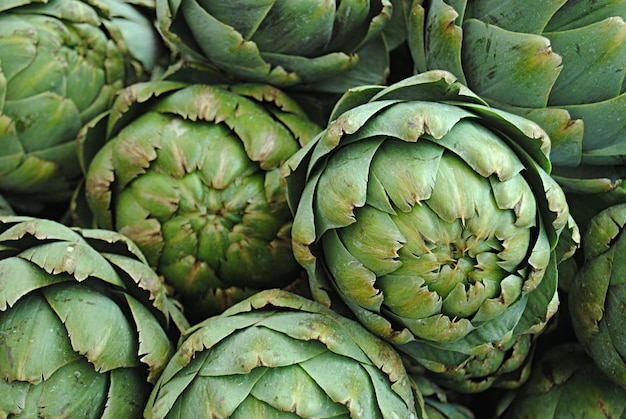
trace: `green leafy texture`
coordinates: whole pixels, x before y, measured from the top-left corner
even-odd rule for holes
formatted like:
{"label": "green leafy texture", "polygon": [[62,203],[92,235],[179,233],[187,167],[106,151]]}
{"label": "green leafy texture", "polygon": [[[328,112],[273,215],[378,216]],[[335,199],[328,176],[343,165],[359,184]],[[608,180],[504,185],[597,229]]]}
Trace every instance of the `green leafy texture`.
{"label": "green leafy texture", "polygon": [[[135,84],[121,93],[108,120],[103,120],[87,131],[84,144],[86,173],[85,197],[95,225],[118,231],[136,243],[152,267],[170,284],[185,303],[194,304],[196,320],[225,309],[216,293],[226,290],[228,297],[221,300],[225,304],[252,290],[284,286],[298,278],[301,269],[293,257],[290,238],[292,219],[287,203],[279,166],[321,130],[292,99],[279,90],[267,85],[252,84],[228,86],[188,85],[166,82]],[[94,144],[104,144],[90,157]],[[198,301],[207,303],[204,309]]]}
{"label": "green leafy texture", "polygon": [[0,399],[0,415],[16,414],[24,416],[67,417],[139,417],[152,386],[174,350],[174,341],[188,322],[168,295],[160,278],[152,271],[136,245],[116,232],[93,229],[73,229],[53,221],[28,217],[2,216],[0,222],[0,370],[3,390]]}
{"label": "green leafy texture", "polygon": [[[389,87],[356,89],[347,93],[336,105],[334,119],[323,132],[284,165],[290,207],[295,210],[292,233],[296,260],[306,269],[313,299],[332,307],[344,304],[370,331],[386,339],[433,372],[460,371],[445,378],[462,391],[482,391],[494,383],[515,382],[514,378],[498,380],[498,375],[510,373],[511,364],[521,368],[529,351],[520,349],[515,357],[505,357],[498,348],[511,347],[525,335],[539,335],[558,307],[556,262],[571,256],[577,244],[578,230],[569,213],[564,193],[549,174],[550,143],[539,125],[516,115],[490,108],[446,72],[436,71],[419,74]],[[569,231],[557,254],[557,244],[563,230]],[[491,363],[486,371],[472,366]]]}
{"label": "green leafy texture", "polygon": [[[0,138],[5,146],[1,154],[0,189],[15,206],[23,207],[30,213],[37,212],[34,206],[24,202],[67,202],[82,176],[76,153],[76,141],[80,128],[92,118],[109,108],[118,89],[143,77],[150,68],[142,66],[133,53],[137,51],[153,64],[158,54],[159,36],[149,20],[130,5],[117,0],[93,3],[54,0],[49,2],[29,4],[19,3],[6,6],[0,21],[0,68],[3,74],[0,84],[0,110],[3,129]],[[139,30],[145,42],[155,44],[154,48],[129,49],[125,36],[129,36],[129,31]]]}
{"label": "green leafy texture", "polygon": [[593,361],[578,344],[561,344],[553,347],[534,362],[529,380],[512,396],[512,401],[500,407],[501,411],[500,417],[507,419],[537,417],[553,418],[586,415],[595,415],[599,413],[606,417],[623,417],[626,409],[626,390],[613,382],[595,365]]}
{"label": "green leafy texture", "polygon": [[626,223],[626,204],[617,204],[604,209],[592,218],[582,238],[584,261],[569,287],[568,305],[574,330],[580,342],[596,363],[613,381],[622,386],[626,386],[626,364],[624,360],[626,349],[624,343],[624,330],[619,326],[626,302],[624,288],[626,284],[624,259],[622,255],[625,250],[623,230]]}
{"label": "green leafy texture", "polygon": [[594,193],[610,187],[609,179],[599,168],[614,168],[623,178],[624,138],[624,119],[622,115],[626,69],[626,23],[626,4],[621,0],[567,2],[563,0],[525,2],[516,0],[475,2],[434,0],[425,2],[415,0],[407,4],[407,36],[416,71],[422,72],[434,69],[448,70],[493,106],[535,121],[546,131],[552,142],[550,159],[560,174],[554,178],[565,188],[577,193]]}
{"label": "green leafy texture", "polygon": [[285,291],[275,289],[260,292],[232,306],[220,315],[206,319],[188,330],[153,391],[143,415],[149,418],[209,414],[215,417],[245,417],[251,413],[275,417],[309,417],[313,418],[346,417],[424,417],[423,404],[419,390],[412,390],[401,359],[391,347],[368,332],[358,324],[315,302]]}
{"label": "green leafy texture", "polygon": [[[341,93],[354,86],[384,82],[389,72],[389,49],[385,30],[392,23],[401,25],[401,2],[385,0],[373,2],[360,2],[356,1],[295,3],[282,0],[257,2],[237,1],[222,5],[200,0],[186,1],[173,0],[157,2],[157,27],[170,47],[187,60],[212,66],[239,81],[266,83],[282,87],[296,86],[300,89]],[[404,39],[404,34],[390,33],[394,47]]]}

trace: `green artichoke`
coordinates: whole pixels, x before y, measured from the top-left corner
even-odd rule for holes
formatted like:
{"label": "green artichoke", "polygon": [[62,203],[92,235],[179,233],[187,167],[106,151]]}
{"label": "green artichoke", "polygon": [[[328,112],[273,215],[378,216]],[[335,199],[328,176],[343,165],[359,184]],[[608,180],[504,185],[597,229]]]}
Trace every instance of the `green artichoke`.
{"label": "green artichoke", "polygon": [[171,49],[180,53],[184,60],[213,66],[239,81],[267,83],[284,88],[293,86],[318,91],[342,92],[347,88],[357,85],[384,82],[389,73],[389,51],[403,39],[404,31],[386,31],[387,27],[404,28],[401,5],[394,8],[391,0],[365,1],[317,1],[297,2],[285,0],[256,1],[242,0],[223,2],[196,0],[157,0],[158,28]]}
{"label": "green artichoke", "polygon": [[519,114],[537,122],[550,136],[552,143],[551,160],[554,166],[553,175],[565,189],[588,192],[612,189],[626,174],[626,119],[623,112],[626,107],[626,3],[622,0],[540,1],[509,0],[503,1],[413,0],[408,13],[408,36],[417,70],[440,69],[452,72],[459,80],[495,107]]}
{"label": "green artichoke", "polygon": [[[349,90],[337,104],[327,128],[283,165],[291,208],[295,213],[292,236],[295,257],[307,271],[314,299],[327,305],[344,303],[372,332],[390,341],[449,384],[464,391],[480,391],[522,366],[532,346],[532,337],[540,332],[557,309],[557,264],[573,252],[578,235],[561,188],[549,175],[549,138],[535,122],[490,107],[445,71],[429,71],[389,86],[366,86]],[[569,246],[556,247],[563,230],[568,230]]]}
{"label": "green artichoke", "polygon": [[602,370],[617,383],[626,388],[626,330],[624,323],[626,308],[626,204],[619,204],[605,209],[594,217],[589,224],[581,242],[584,259],[581,267],[570,286],[568,296],[568,306],[574,332],[581,343]]}
{"label": "green artichoke", "polygon": [[24,417],[139,418],[153,386],[175,349],[174,342],[188,325],[174,301],[170,299],[160,278],[152,271],[141,253],[132,242],[117,233],[105,230],[73,229],[53,221],[26,217],[1,216],[0,224],[0,417],[20,418]]}
{"label": "green artichoke", "polygon": [[[51,0],[47,1],[5,0],[0,6],[0,145],[0,190],[11,203],[33,214],[39,212],[34,204],[44,205],[49,202],[69,202],[73,190],[82,176],[76,152],[76,138],[82,125],[109,107],[117,90],[128,84],[144,77],[155,63],[161,43],[159,35],[149,18],[140,13],[138,8],[122,0],[82,1],[76,0]],[[134,40],[127,43],[127,37],[133,36]]]}
{"label": "green artichoke", "polygon": [[616,385],[600,370],[580,346],[574,343],[567,343],[553,346],[535,362],[530,378],[517,392],[510,401],[504,398],[498,417],[503,419],[568,418],[626,418],[626,389]]}
{"label": "green artichoke", "polygon": [[173,288],[194,321],[220,312],[226,307],[260,289],[285,286],[298,278],[302,270],[292,254],[290,234],[292,217],[286,201],[285,188],[280,176],[280,165],[321,130],[303,114],[298,105],[281,91],[266,85],[215,86],[162,81],[136,84],[123,90],[116,101],[109,116],[94,120],[83,133],[80,149],[86,172],[84,196],[93,218],[92,225],[118,231],[132,239],[144,253],[150,264]]}
{"label": "green artichoke", "polygon": [[144,413],[146,418],[279,418],[424,418],[422,399],[419,390],[413,391],[400,357],[392,347],[371,334],[357,323],[313,301],[289,292],[274,289],[260,292],[233,306],[218,316],[209,318],[186,331],[177,351],[168,364],[152,392]]}

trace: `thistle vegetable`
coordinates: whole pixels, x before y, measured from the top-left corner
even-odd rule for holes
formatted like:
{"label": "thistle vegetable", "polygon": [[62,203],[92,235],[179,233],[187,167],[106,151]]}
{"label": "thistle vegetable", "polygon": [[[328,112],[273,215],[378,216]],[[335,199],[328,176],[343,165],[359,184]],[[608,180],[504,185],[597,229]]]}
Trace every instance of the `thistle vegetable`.
{"label": "thistle vegetable", "polygon": [[122,91],[109,115],[103,115],[85,129],[80,148],[86,172],[84,195],[94,226],[119,231],[137,243],[152,267],[174,288],[176,294],[188,308],[187,313],[197,321],[222,310],[260,289],[286,286],[300,277],[301,270],[292,253],[290,232],[292,220],[280,175],[280,165],[320,130],[289,97],[275,88],[265,85],[216,86],[163,81],[136,84]]}
{"label": "thistle vegetable", "polygon": [[[523,367],[535,336],[541,332],[558,307],[557,264],[572,255],[579,235],[560,187],[550,176],[549,139],[537,123],[490,107],[446,71],[429,71],[389,86],[366,86],[349,90],[337,104],[327,128],[283,165],[291,208],[295,212],[292,236],[294,255],[307,271],[313,298],[327,306],[346,306],[369,330],[389,341],[441,379],[441,383],[466,392],[478,392],[498,383],[499,379]],[[562,231],[568,231],[568,242],[557,248]]]}
{"label": "thistle vegetable", "polygon": [[0,417],[32,417],[139,418],[152,387],[175,349],[174,342],[188,324],[175,302],[170,299],[160,278],[152,271],[141,253],[132,242],[117,233],[105,230],[73,229],[53,221],[26,217],[0,216],[0,375]]}
{"label": "thistle vegetable", "polygon": [[390,37],[384,32],[388,26],[404,27],[401,6],[394,7],[391,0],[365,1],[296,2],[283,0],[273,0],[261,2],[242,0],[223,2],[167,0],[157,0],[158,28],[171,49],[179,53],[184,60],[212,66],[239,81],[267,83],[284,88],[294,86],[308,90],[339,92],[356,85],[385,82],[389,69],[389,50],[403,39],[405,32],[396,30]]}
{"label": "thistle vegetable", "polygon": [[556,344],[536,361],[529,379],[513,396],[511,401],[504,397],[497,416],[503,419],[585,417],[622,418],[626,416],[626,390],[612,382],[594,363],[581,347],[575,343]]}
{"label": "thistle vegetable", "polygon": [[298,295],[279,290],[266,290],[238,303],[219,315],[205,320],[186,331],[177,351],[168,364],[151,395],[144,414],[146,418],[202,417],[223,418],[264,418],[268,417],[303,418],[424,418],[422,395],[413,390],[400,357],[392,347],[370,333],[358,324],[319,304]]}
{"label": "thistle vegetable", "polygon": [[618,204],[605,209],[592,218],[582,238],[583,263],[580,269],[570,285],[568,296],[568,306],[574,332],[584,348],[591,356],[603,372],[618,384],[626,389],[626,338],[623,324],[626,302],[623,290],[626,284],[626,237],[624,233],[626,224],[626,204]]}
{"label": "thistle vegetable", "polygon": [[[120,0],[106,0],[95,2],[72,0],[33,1],[9,0],[0,5],[0,141],[3,145],[0,151],[0,190],[11,203],[32,214],[42,212],[39,208],[49,202],[68,202],[82,175],[76,152],[76,137],[85,123],[109,107],[117,90],[129,83],[142,78],[154,64],[161,44],[159,36],[151,22],[132,5]],[[125,37],[128,33],[142,40],[137,49],[130,49]]]}
{"label": "thistle vegetable", "polygon": [[532,119],[545,129],[552,141],[551,160],[554,166],[552,174],[565,189],[582,192],[597,192],[613,188],[625,175],[624,157],[626,153],[626,120],[623,116],[626,105],[626,23],[626,2],[611,0],[587,1],[473,1],[415,0],[411,2],[408,23],[409,39],[417,71],[440,69],[450,71],[463,83],[494,106]]}

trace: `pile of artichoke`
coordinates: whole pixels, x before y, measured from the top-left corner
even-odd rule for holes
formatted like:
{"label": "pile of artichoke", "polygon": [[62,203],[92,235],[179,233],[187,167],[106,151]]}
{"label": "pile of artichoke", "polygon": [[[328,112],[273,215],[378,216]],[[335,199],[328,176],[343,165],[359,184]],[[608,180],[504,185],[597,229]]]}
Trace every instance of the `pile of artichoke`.
{"label": "pile of artichoke", "polygon": [[626,417],[626,0],[491,1],[487,0],[258,1],[164,0],[4,0],[0,6],[0,418],[381,418],[424,419]]}

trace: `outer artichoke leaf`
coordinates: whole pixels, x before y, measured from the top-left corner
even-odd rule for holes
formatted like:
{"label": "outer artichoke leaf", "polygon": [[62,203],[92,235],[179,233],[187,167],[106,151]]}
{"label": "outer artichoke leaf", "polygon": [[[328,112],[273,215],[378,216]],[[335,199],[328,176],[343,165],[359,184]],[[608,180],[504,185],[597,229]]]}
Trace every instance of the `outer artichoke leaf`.
{"label": "outer artichoke leaf", "polygon": [[613,17],[587,26],[562,32],[544,33],[550,39],[553,49],[563,58],[563,68],[550,93],[548,105],[555,106],[573,104],[593,103],[610,99],[620,94],[624,77],[622,71],[626,64],[626,24],[622,18]]}
{"label": "outer artichoke leaf", "polygon": [[114,257],[128,258],[129,260],[138,261],[143,264],[147,263],[146,259],[141,250],[132,240],[116,231],[103,229],[99,229],[79,228],[79,233],[89,244],[97,250],[106,255],[105,257],[110,261]]}
{"label": "outer artichoke leaf", "polygon": [[93,366],[85,358],[81,358],[64,366],[43,383],[43,391],[38,403],[41,417],[69,417],[100,418],[103,412],[109,385],[109,375],[96,372]]}
{"label": "outer artichoke leaf", "polygon": [[[346,407],[333,401],[307,372],[297,364],[268,369],[251,390],[249,395],[267,404],[279,411],[292,412],[298,417],[334,417],[347,413]],[[335,364],[329,363],[326,368],[332,369]]]}
{"label": "outer artichoke leaf", "polygon": [[[39,39],[39,34],[30,23],[25,20],[7,14],[0,18],[0,39],[2,39],[3,48],[0,54],[0,61],[3,70],[4,88],[3,86],[2,104],[4,102],[7,86],[7,81],[10,81],[35,61],[38,51],[36,43]],[[31,36],[19,36],[20,31],[27,31]],[[10,95],[7,99],[14,99]]]}
{"label": "outer artichoke leaf", "polygon": [[449,344],[459,340],[471,332],[474,328],[469,320],[464,318],[454,319],[439,313],[429,317],[417,319],[402,317],[383,309],[383,314],[387,317],[397,322],[407,328],[417,337],[422,340],[437,342],[442,342]]}
{"label": "outer artichoke leaf", "polygon": [[29,393],[35,388],[41,392],[41,386],[38,388],[26,382],[14,381],[10,382],[4,379],[0,379],[0,412],[6,417],[20,417],[20,415],[26,413],[28,408],[27,403]]}
{"label": "outer artichoke leaf", "polygon": [[85,356],[94,366],[97,371],[104,372],[117,368],[128,367],[135,367],[139,365],[137,332],[120,307],[110,298],[79,284],[66,286],[62,283],[56,287],[43,290],[45,298],[64,324],[75,351]]}
{"label": "outer artichoke leaf", "polygon": [[565,106],[562,107],[568,111],[573,118],[583,119],[584,123],[584,138],[582,146],[583,152],[591,152],[595,149],[600,149],[626,141],[626,122],[623,117],[623,110],[626,105],[626,92],[608,100],[597,103]]}
{"label": "outer artichoke leaf", "polygon": [[[181,418],[204,417],[209,413],[215,418],[229,418],[238,407],[248,398],[251,391],[263,375],[267,372],[267,368],[257,368],[247,374],[237,374],[226,376],[204,376],[195,378],[177,400],[171,412],[181,412],[176,416]],[[166,394],[165,389],[161,394]],[[159,415],[157,417],[165,417]]]}
{"label": "outer artichoke leaf", "polygon": [[[414,400],[414,394],[411,390],[408,380],[399,381],[395,381],[380,370],[374,366],[365,364],[363,367],[370,377],[371,383],[375,393],[378,410],[382,413],[383,417],[403,417],[407,415],[407,407],[411,413],[408,417],[412,418],[423,417],[424,413],[418,414],[413,412],[416,408],[420,407],[420,402],[423,406],[423,401],[418,401]],[[422,396],[418,390],[414,393]]]}
{"label": "outer artichoke leaf", "polygon": [[112,196],[111,189],[116,177],[113,160],[113,156],[114,148],[104,145],[94,157],[86,176],[85,185],[85,197],[96,224],[101,228],[114,230],[111,209],[111,202]]}
{"label": "outer artichoke leaf", "polygon": [[510,31],[532,33],[541,33],[553,16],[568,0],[535,0],[528,2],[521,3],[514,0],[502,1],[492,0],[473,4],[471,10],[471,17],[475,18]]}
{"label": "outer artichoke leaf", "polygon": [[382,303],[384,298],[382,292],[376,288],[376,275],[354,258],[341,242],[335,230],[329,230],[322,238],[325,251],[324,256],[330,272],[332,273],[333,283],[338,289],[340,293],[350,300],[364,309],[379,312]]}
{"label": "outer artichoke leaf", "polygon": [[[319,92],[327,92],[342,93],[350,87],[379,82],[383,82],[381,74],[385,71],[380,71],[378,76],[369,79],[350,81],[349,75],[351,71],[355,71],[361,63],[360,56],[355,54],[351,55],[341,52],[335,52],[311,57],[263,51],[261,55],[264,60],[279,68],[288,69],[297,75],[299,79],[298,90],[313,90]],[[376,70],[371,73],[377,74]]]}
{"label": "outer artichoke leaf", "polygon": [[310,347],[304,349],[300,358],[293,358],[293,363],[298,363],[317,355],[324,351],[329,350],[340,355],[354,359],[359,362],[369,362],[369,352],[364,348],[359,347],[351,328],[353,324],[344,324],[338,319],[333,319],[334,315],[327,313],[322,314],[314,313],[286,312],[277,312],[259,322],[257,326],[262,326],[292,338],[296,342],[306,342]]}
{"label": "outer artichoke leaf", "polygon": [[[278,411],[271,406],[252,397],[248,397],[237,408],[230,417],[232,419],[245,419],[254,417],[257,418],[270,417],[278,419],[297,419],[300,417],[294,413]],[[349,419],[350,417],[349,412],[346,414],[328,419]]]}
{"label": "outer artichoke leaf", "polygon": [[[237,374],[246,374],[260,366],[276,368],[299,363],[311,358],[326,350],[325,346],[319,342],[298,340],[281,333],[259,326],[254,326],[237,332],[221,341],[213,347],[202,368],[199,372],[199,376],[221,376]],[[281,348],[279,353],[271,348]]]}
{"label": "outer artichoke leaf", "polygon": [[[242,34],[245,39],[250,40],[270,11],[276,2],[275,0],[268,0],[258,1],[251,5],[248,1],[236,0],[224,3],[203,0],[199,0],[195,2],[212,16],[219,20],[223,21]],[[245,13],[241,12],[245,9]]]}
{"label": "outer artichoke leaf", "polygon": [[24,297],[14,306],[9,310],[0,312],[0,334],[2,341],[0,348],[0,377],[4,380],[16,380],[36,384],[48,379],[61,367],[78,358],[78,354],[74,352],[62,324],[43,298],[36,294],[31,294]]}
{"label": "outer artichoke leaf", "polygon": [[549,32],[562,31],[585,26],[592,24],[613,16],[620,16],[626,19],[626,14],[624,11],[625,0],[601,0],[593,3],[567,2],[554,14],[545,30]]}
{"label": "outer artichoke leaf", "polygon": [[112,419],[140,417],[144,408],[149,394],[152,387],[146,383],[145,379],[141,375],[137,369],[116,369],[109,372],[109,390],[105,407],[101,417],[103,419]]}
{"label": "outer artichoke leaf", "polygon": [[147,365],[149,371],[148,382],[155,383],[167,362],[171,357],[174,351],[174,347],[162,326],[144,305],[129,295],[124,292],[124,296],[134,320],[139,338],[138,356],[140,357],[140,361]]}
{"label": "outer artichoke leaf", "polygon": [[348,225],[355,222],[354,207],[361,207],[365,204],[369,169],[373,157],[384,140],[377,138],[358,142],[348,147],[338,149],[329,160],[317,183],[314,201],[316,237],[321,237],[328,230]]}
{"label": "outer artichoke leaf", "polygon": [[24,296],[30,292],[53,284],[68,281],[73,281],[72,277],[64,274],[58,275],[51,275],[44,271],[34,264],[18,257],[12,257],[0,260],[0,311],[4,311],[11,307]]}
{"label": "outer artichoke leaf", "polygon": [[56,242],[47,243],[24,250],[20,255],[20,257],[33,263],[51,275],[62,273],[66,273],[72,275],[76,281],[81,282],[88,278],[98,278],[118,287],[123,287],[125,286],[121,279],[115,270],[99,252],[89,245],[82,242],[66,242],[60,241]]}
{"label": "outer artichoke leaf", "polygon": [[513,32],[473,19],[466,19],[463,24],[464,37],[463,42],[462,57],[467,84],[480,96],[517,106],[541,108],[546,106],[550,91],[561,70],[561,57],[553,52],[548,39],[540,35]]}
{"label": "outer artichoke leaf", "polygon": [[[617,272],[621,271],[615,271],[612,279],[611,292],[607,293],[607,298],[605,304],[605,319],[604,326],[608,328],[616,350],[624,358],[626,354],[626,344],[624,340],[626,332],[618,326],[617,322],[626,307],[624,287],[624,277]],[[626,365],[623,364],[624,371],[626,372]],[[626,379],[621,381],[626,384]]]}
{"label": "outer artichoke leaf", "polygon": [[[621,204],[611,205],[603,211],[599,211],[591,220],[585,231],[583,252],[585,260],[591,261],[595,258],[601,256],[606,252],[610,250],[613,245],[617,245],[622,246],[621,233],[626,225],[626,211],[624,211],[625,206]],[[612,264],[621,262],[622,258],[613,258],[613,252],[608,256]],[[618,256],[621,253],[617,252]]]}
{"label": "outer artichoke leaf", "polygon": [[335,121],[340,116],[349,110],[365,104],[371,102],[371,99],[379,92],[386,87],[379,85],[367,85],[365,86],[356,86],[349,89],[341,96],[335,104],[329,118],[329,122]]}
{"label": "outer artichoke leaf", "polygon": [[[412,20],[419,19],[421,31],[412,33],[409,25],[408,40],[412,55],[416,62],[418,71],[424,71],[434,69],[444,69],[455,75],[462,83],[466,84],[461,57],[461,50],[463,38],[463,30],[457,25],[459,14],[453,7],[447,4],[442,0],[432,0],[425,14],[426,18],[425,23],[421,23],[422,16],[421,5],[416,8],[415,4],[422,1],[414,2]],[[428,59],[424,58],[422,54],[427,54]]]}
{"label": "outer artichoke leaf", "polygon": [[[368,31],[371,37],[377,35],[383,28],[388,29],[388,24],[381,15],[389,11],[389,3],[385,1],[376,2],[382,5],[380,12],[372,18],[371,9],[372,5],[363,3],[358,0],[347,0],[329,5],[336,8],[334,16],[335,20],[332,30],[332,38],[331,42],[326,49],[328,51],[343,50],[349,52],[353,51],[356,47],[356,42],[362,41],[367,42],[364,38]],[[400,11],[393,10],[392,18]],[[379,19],[377,20],[374,24],[374,19]]]}
{"label": "outer artichoke leaf", "polygon": [[[332,400],[347,407],[353,417],[375,417],[378,412],[378,407],[376,403],[376,396],[369,375],[362,365],[344,357],[331,352],[327,352],[300,364],[306,372]],[[345,382],[345,377],[353,377],[349,384]],[[406,408],[403,413],[403,418],[406,414]],[[415,406],[411,406],[412,411]]]}
{"label": "outer artichoke leaf", "polygon": [[537,204],[533,192],[522,174],[517,174],[503,182],[490,178],[491,185],[493,192],[493,196],[499,209],[508,209],[513,211],[515,215],[515,226],[522,228],[532,227],[536,225]]}

